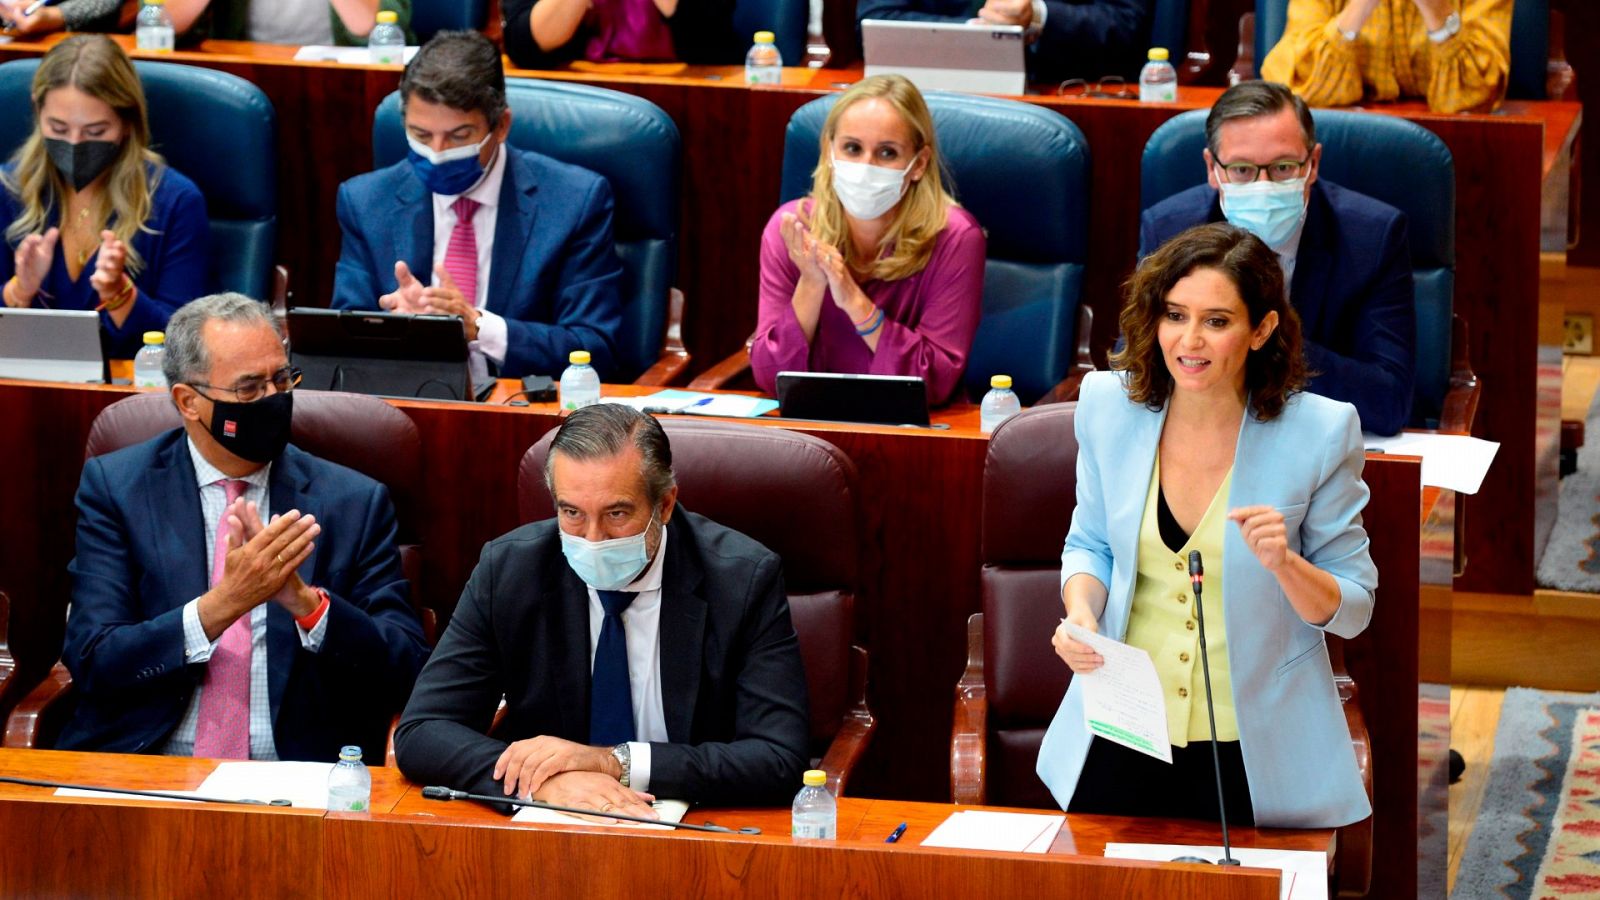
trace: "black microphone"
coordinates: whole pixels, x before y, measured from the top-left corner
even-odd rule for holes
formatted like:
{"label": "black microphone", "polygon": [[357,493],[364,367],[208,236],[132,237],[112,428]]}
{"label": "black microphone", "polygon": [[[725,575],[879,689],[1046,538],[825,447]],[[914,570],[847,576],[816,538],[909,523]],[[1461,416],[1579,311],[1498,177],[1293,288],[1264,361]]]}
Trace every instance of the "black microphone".
{"label": "black microphone", "polygon": [[[1224,855],[1216,864],[1227,866],[1240,866],[1240,862],[1232,857],[1220,767],[1220,756],[1216,743],[1215,717],[1202,603],[1203,565],[1201,554],[1197,549],[1189,553],[1188,565],[1195,602],[1195,613],[1199,628],[1199,636],[1208,714],[1220,817]],[[1173,861],[1208,863],[1212,861],[1198,857],[1182,856]]]}
{"label": "black microphone", "polygon": [[293,804],[288,799],[277,799],[269,801],[249,799],[231,799],[197,796],[182,793],[66,783],[22,778],[9,776],[0,776],[0,782],[29,786],[88,791],[142,796],[155,798],[185,800],[208,803],[236,804],[283,807],[289,807]]}
{"label": "black microphone", "polygon": [[759,828],[749,827],[734,829],[713,824],[699,825],[653,819],[591,809],[559,805],[535,800],[476,794],[452,789],[444,786],[426,786],[422,792],[423,798],[442,801],[473,800],[482,802],[545,809],[566,813],[662,826],[678,829],[715,833],[752,835],[761,833]]}

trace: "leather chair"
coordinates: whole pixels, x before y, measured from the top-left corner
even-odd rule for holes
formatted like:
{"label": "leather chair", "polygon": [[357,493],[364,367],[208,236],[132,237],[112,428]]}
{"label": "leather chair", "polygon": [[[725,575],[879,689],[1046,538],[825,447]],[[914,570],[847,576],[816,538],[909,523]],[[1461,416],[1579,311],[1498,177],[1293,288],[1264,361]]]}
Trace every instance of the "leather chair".
{"label": "leather chair", "polygon": [[[1002,423],[991,436],[984,468],[980,557],[981,611],[968,619],[968,665],[956,687],[951,746],[952,802],[1057,809],[1057,803],[1034,771],[1040,743],[1070,683],[1070,671],[1054,652],[1049,640],[1062,615],[1059,582],[1061,550],[1075,509],[1077,444],[1073,424],[1077,404],[1058,404],[1026,410]],[[1341,889],[1364,894],[1371,880],[1371,818],[1339,830],[1336,870]],[[1344,672],[1341,639],[1328,636],[1337,684],[1369,799],[1372,791],[1369,742],[1354,683]]]}
{"label": "leather chair", "polygon": [[[1547,94],[1547,69],[1550,44],[1550,19],[1549,0],[1514,0],[1510,40],[1510,67],[1507,96],[1513,99],[1543,100]],[[1256,0],[1253,44],[1256,72],[1268,53],[1280,40],[1287,24],[1289,0]]]}
{"label": "leather chair", "polygon": [[[1452,314],[1455,255],[1455,184],[1452,156],[1438,136],[1416,124],[1397,117],[1348,111],[1314,110],[1318,140],[1324,145],[1320,176],[1399,208],[1407,216],[1415,285],[1417,324],[1417,356],[1411,426],[1460,433],[1470,433],[1482,388],[1471,369],[1464,322]],[[1193,110],[1171,118],[1153,133],[1142,156],[1142,209],[1206,180],[1203,158],[1205,110]]]}
{"label": "leather chair", "polygon": [[[618,360],[623,376],[640,384],[669,385],[687,366],[690,358],[680,339],[684,295],[673,286],[678,252],[681,141],[676,125],[659,107],[641,98],[606,89],[571,83],[512,78],[506,81],[507,99],[513,115],[509,144],[597,172],[609,181],[615,197],[613,220],[616,250],[624,271],[621,284],[622,324],[618,337]],[[398,92],[393,92],[378,105],[373,126],[374,168],[386,167],[405,158],[407,152]]]}
{"label": "leather chair", "polygon": [[488,23],[489,15],[489,0],[413,0],[410,27],[419,44],[426,43],[439,31],[450,30],[483,30]]}
{"label": "leather chair", "polygon": [[[381,400],[370,396],[333,392],[302,391],[296,393],[291,439],[297,447],[321,458],[354,469],[388,486],[396,511],[402,569],[410,583],[412,600],[430,645],[437,639],[437,615],[420,597],[422,554],[418,530],[420,514],[421,444],[418,429],[408,416]],[[85,457],[91,458],[142,442],[181,425],[181,419],[168,394],[153,392],[134,395],[106,407],[95,419],[88,438]],[[19,703],[7,722],[4,747],[52,747],[69,711],[70,672],[58,661],[47,678]]]}
{"label": "leather chair", "polygon": [[[733,12],[733,30],[737,36],[753,43],[755,33],[764,30],[772,31],[784,65],[788,67],[804,67],[806,63],[809,22],[809,3],[805,0],[737,0]],[[728,60],[731,65],[740,60]]]}
{"label": "leather chair", "polygon": [[[1008,99],[934,91],[924,94],[935,123],[940,152],[946,166],[948,189],[986,230],[988,242],[982,315],[962,383],[974,401],[987,392],[991,375],[1005,372],[1013,377],[1014,389],[1024,403],[1074,398],[1082,373],[1094,369],[1087,352],[1091,321],[1088,305],[1081,302],[1087,243],[1090,163],[1088,145],[1080,130],[1061,114]],[[822,125],[838,95],[829,95],[807,103],[794,113],[786,130],[780,203],[807,195],[818,158]],[[724,387],[748,368],[748,346],[692,383],[699,389]]]}
{"label": "leather chair", "polygon": [[[221,290],[236,291],[282,308],[287,288],[287,271],[274,265],[278,225],[277,140],[275,110],[263,90],[236,75],[199,67],[141,60],[133,62],[146,96],[152,145],[172,167],[194,181],[206,199],[210,228],[213,285]],[[0,157],[10,157],[35,126],[29,90],[40,60],[26,59],[0,64]]]}
{"label": "leather chair", "polygon": [[[864,543],[855,465],[841,450],[816,437],[774,428],[718,422],[670,419],[662,422],[671,443],[681,506],[754,539],[782,557],[784,582],[807,676],[812,756],[828,774],[828,787],[837,797],[845,792],[851,773],[864,754],[876,724],[866,701],[867,651],[853,644],[855,602],[865,578],[859,549]],[[518,475],[519,509],[524,522],[553,518],[555,510],[544,480],[544,464],[556,431],[549,432],[524,455]]]}

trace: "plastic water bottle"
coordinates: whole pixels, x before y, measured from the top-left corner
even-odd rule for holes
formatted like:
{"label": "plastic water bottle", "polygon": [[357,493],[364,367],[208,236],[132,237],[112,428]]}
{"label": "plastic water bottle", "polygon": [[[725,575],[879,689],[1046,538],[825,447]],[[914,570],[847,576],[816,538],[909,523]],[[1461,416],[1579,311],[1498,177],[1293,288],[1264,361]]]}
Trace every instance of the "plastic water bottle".
{"label": "plastic water bottle", "polygon": [[369,772],[362,762],[362,752],[360,746],[348,745],[341,748],[339,761],[330,772],[328,783],[328,810],[342,812],[370,812],[371,777]]}
{"label": "plastic water bottle", "polygon": [[781,81],[783,61],[780,53],[775,44],[775,34],[770,31],[759,31],[754,36],[755,42],[747,53],[745,66],[746,82],[751,85],[765,84],[778,85]]}
{"label": "plastic water bottle", "polygon": [[395,65],[402,64],[404,60],[405,34],[398,24],[397,15],[393,10],[384,10],[377,13],[376,24],[370,33],[368,41],[369,59],[372,64]]}
{"label": "plastic water bottle", "polygon": [[1020,400],[1012,390],[1012,378],[1008,375],[996,375],[991,378],[991,389],[982,399],[980,409],[980,428],[983,433],[989,434],[1003,421],[1021,411]]}
{"label": "plastic water bottle", "polygon": [[590,364],[592,355],[587,351],[579,350],[570,352],[569,359],[570,366],[561,374],[559,386],[559,401],[562,410],[571,411],[598,403],[600,399],[600,379]]}
{"label": "plastic water bottle", "polygon": [[174,49],[175,41],[174,24],[165,6],[165,0],[144,0],[136,19],[136,48],[143,51],[170,52]]}
{"label": "plastic water bottle", "polygon": [[1148,61],[1142,69],[1139,78],[1139,102],[1172,102],[1176,101],[1177,75],[1174,67],[1169,61],[1169,52],[1166,48],[1157,47],[1149,49],[1147,56]]}
{"label": "plastic water bottle", "polygon": [[803,775],[804,786],[796,796],[792,806],[792,836],[801,839],[835,840],[837,836],[837,808],[835,799],[825,787],[827,776],[823,770],[808,770]]}
{"label": "plastic water bottle", "polygon": [[143,334],[143,346],[134,357],[133,378],[134,386],[140,388],[156,388],[165,389],[169,386],[163,371],[164,355],[164,332],[148,331]]}

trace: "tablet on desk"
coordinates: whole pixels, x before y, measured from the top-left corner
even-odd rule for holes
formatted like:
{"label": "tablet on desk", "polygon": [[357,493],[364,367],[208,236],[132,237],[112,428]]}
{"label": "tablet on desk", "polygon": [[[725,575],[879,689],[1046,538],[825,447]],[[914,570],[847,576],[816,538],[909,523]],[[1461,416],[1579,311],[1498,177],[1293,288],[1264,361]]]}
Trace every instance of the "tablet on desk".
{"label": "tablet on desk", "polygon": [[105,383],[107,374],[100,336],[99,313],[88,310],[58,310],[0,307],[0,377],[45,381],[84,383]]}
{"label": "tablet on desk", "polygon": [[390,397],[473,402],[475,395],[468,368],[468,344],[460,318],[453,316],[304,308],[289,310],[287,318],[292,363],[304,371],[301,389],[343,391]]}
{"label": "tablet on desk", "polygon": [[810,419],[871,424],[928,426],[930,421],[924,380],[920,377],[800,372],[778,372],[776,383],[780,416],[784,418]]}
{"label": "tablet on desk", "polygon": [[901,74],[922,90],[945,90],[979,93],[1018,95],[1026,94],[1026,75],[1024,30],[1021,26],[938,22],[866,19],[861,22],[865,75]]}

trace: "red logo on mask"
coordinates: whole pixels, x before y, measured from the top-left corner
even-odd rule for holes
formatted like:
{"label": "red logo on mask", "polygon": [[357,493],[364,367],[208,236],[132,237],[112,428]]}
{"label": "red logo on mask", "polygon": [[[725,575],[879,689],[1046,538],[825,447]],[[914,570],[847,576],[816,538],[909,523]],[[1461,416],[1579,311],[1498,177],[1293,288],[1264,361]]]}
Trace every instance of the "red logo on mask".
{"label": "red logo on mask", "polygon": [[225,437],[232,437],[236,436],[237,426],[235,420],[225,420],[224,424],[223,433]]}

